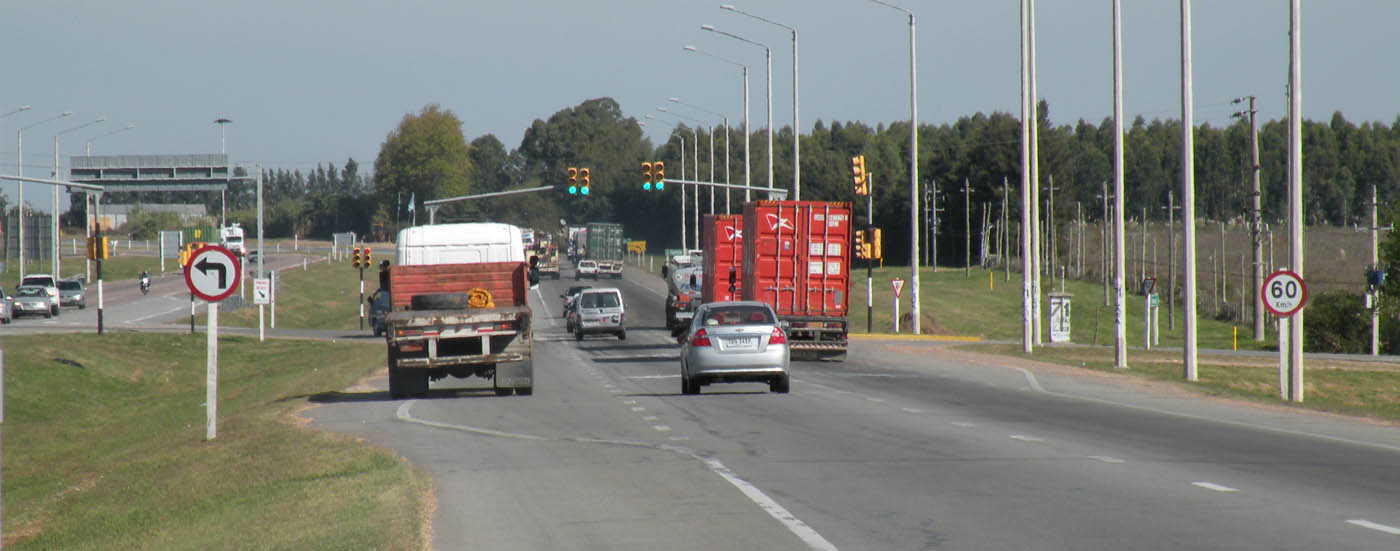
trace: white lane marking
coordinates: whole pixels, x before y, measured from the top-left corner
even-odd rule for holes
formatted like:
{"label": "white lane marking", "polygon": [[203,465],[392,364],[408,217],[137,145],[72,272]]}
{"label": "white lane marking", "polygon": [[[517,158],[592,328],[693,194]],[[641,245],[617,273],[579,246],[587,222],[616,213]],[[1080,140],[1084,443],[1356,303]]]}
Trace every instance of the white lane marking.
{"label": "white lane marking", "polygon": [[705,459],[704,461],[711,471],[723,477],[757,504],[771,516],[776,519],[802,540],[811,549],[821,551],[837,551],[837,547],[822,536],[756,487],[733,473],[727,466],[715,459]]}
{"label": "white lane marking", "polygon": [[652,422],[659,420],[659,417],[654,415],[650,415],[646,416],[643,416],[642,419],[643,421]]}
{"label": "white lane marking", "polygon": [[654,425],[653,427],[656,431],[661,432],[668,432],[672,430],[668,425]]}
{"label": "white lane marking", "polygon": [[1089,456],[1089,458],[1106,463],[1114,464],[1118,464],[1125,463],[1125,460],[1109,456]]}
{"label": "white lane marking", "polygon": [[1010,438],[1026,442],[1042,442],[1045,441],[1041,438],[1036,437],[1017,434],[1011,434]]}
{"label": "white lane marking", "polygon": [[1239,421],[1228,420],[1215,417],[1208,417],[1098,398],[1056,392],[1043,389],[1029,371],[1023,368],[1012,368],[1024,373],[1033,389],[1038,392],[1057,397],[1107,405],[1181,418],[1245,428],[1292,436],[1298,436],[1396,452],[1400,452],[1400,446],[1356,440],[1324,434],[1280,428]]}
{"label": "white lane marking", "polygon": [[923,412],[923,410],[915,408],[909,408],[901,408],[902,411],[907,413],[914,414],[919,414]]}
{"label": "white lane marking", "polygon": [[1217,492],[1238,492],[1238,489],[1209,482],[1193,482],[1192,485]]}
{"label": "white lane marking", "polygon": [[950,425],[957,426],[963,428],[973,428],[976,426],[974,423],[966,422],[958,422],[949,422]]}
{"label": "white lane marking", "polygon": [[623,403],[630,406],[632,405],[636,405],[638,402],[635,400],[624,400]]}
{"label": "white lane marking", "polygon": [[637,406],[635,406],[630,408],[632,412],[639,412],[646,411],[646,407]]}
{"label": "white lane marking", "polygon": [[[563,437],[556,440],[572,442],[590,443],[663,450],[688,456],[704,464],[713,472],[732,484],[753,502],[796,535],[814,551],[840,551],[837,547],[752,484],[741,478],[717,459],[702,457],[692,449],[667,445],[655,446],[641,442],[573,437]],[[396,415],[398,420],[432,427],[498,437],[525,440],[539,441],[550,440],[538,436],[421,420],[413,417],[410,410],[416,400],[408,400],[398,408]],[[672,440],[685,440],[687,437],[671,437]]]}
{"label": "white lane marking", "polygon": [[671,436],[668,440],[675,441],[688,441],[690,437],[684,436]]}
{"label": "white lane marking", "polygon": [[1398,528],[1361,519],[1354,519],[1352,520],[1346,520],[1347,523],[1366,528],[1394,535],[1400,535],[1400,528]]}
{"label": "white lane marking", "polygon": [[679,374],[671,374],[669,375],[655,375],[633,376],[628,376],[623,378],[630,380],[662,379],[673,379],[681,377]]}
{"label": "white lane marking", "polygon": [[868,396],[864,399],[871,402],[882,403],[886,401],[882,398],[876,397],[871,397]]}

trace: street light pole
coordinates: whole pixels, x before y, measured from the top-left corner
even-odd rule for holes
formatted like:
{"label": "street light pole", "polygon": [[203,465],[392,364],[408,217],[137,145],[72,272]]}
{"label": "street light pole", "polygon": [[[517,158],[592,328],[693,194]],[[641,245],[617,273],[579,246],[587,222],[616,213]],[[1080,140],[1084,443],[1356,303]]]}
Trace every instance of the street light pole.
{"label": "street light pole", "polygon": [[[93,233],[93,219],[91,215],[91,207],[94,196],[91,192],[84,194],[84,216],[85,236],[90,239]],[[135,129],[136,125],[130,124],[122,128],[112,131],[87,140],[85,147],[85,154],[90,157],[92,154],[92,143],[98,139],[129,130]],[[85,277],[91,282],[91,260],[85,256]]]}
{"label": "street light pole", "polygon": [[[18,185],[18,227],[20,274],[21,280],[25,274],[25,243],[24,220],[24,182],[20,181]],[[17,166],[17,175],[23,177],[23,130],[72,115],[72,111],[66,111],[58,115],[33,123],[18,130],[17,135],[17,151],[18,155]]]}
{"label": "street light pole", "polygon": [[[675,113],[664,107],[657,107],[656,109],[661,112],[666,113],[675,117],[692,121],[697,123],[697,126],[693,128],[693,160],[694,160],[692,172],[695,181],[700,181],[699,176],[699,167],[698,148],[699,140],[698,133],[699,127],[704,121]],[[699,223],[699,186],[693,186],[695,195],[694,214],[692,222],[694,230],[693,238],[694,248],[699,249],[699,243],[700,232]],[[684,195],[684,187],[682,186],[682,195]],[[682,169],[682,177],[684,177],[684,169]]]}
{"label": "street light pole", "polygon": [[[743,124],[745,163],[745,202],[751,200],[751,190],[749,144],[749,87],[748,68],[745,64],[699,50],[694,45],[685,45],[684,50],[703,54],[721,61],[741,67],[743,78],[743,106],[744,120]],[[729,168],[728,146],[729,131],[726,118],[726,184],[730,183],[728,172]],[[727,187],[725,192],[726,200],[726,214],[730,213],[730,206],[729,191]]]}
{"label": "street light pole", "polygon": [[[61,278],[60,246],[59,239],[60,233],[59,214],[59,186],[51,186],[52,203],[51,244],[52,259],[51,264],[52,272],[55,279]],[[105,116],[99,116],[95,120],[55,133],[54,138],[54,147],[53,166],[51,178],[55,180],[59,180],[59,136],[106,121]]]}
{"label": "street light pole", "polygon": [[[768,137],[768,146],[766,154],[768,166],[768,188],[773,188],[772,139],[772,89],[771,66],[771,48],[761,43],[744,38],[738,35],[719,30],[711,25],[701,25],[702,29],[726,36],[763,48],[767,65],[767,99]],[[747,125],[748,117],[747,100],[745,114],[746,123],[746,145],[748,141],[748,132]],[[745,68],[745,86],[747,99],[747,68]],[[746,189],[746,202],[750,197],[750,191]],[[746,157],[746,173],[748,163]],[[746,180],[746,185],[750,184]]]}
{"label": "street light pole", "polygon": [[[789,30],[792,36],[793,50],[793,185],[793,200],[800,200],[800,126],[799,122],[798,33],[794,27],[742,11],[727,3],[720,8],[735,12]],[[769,147],[772,148],[771,133],[771,102],[770,104],[770,140]],[[770,60],[770,78],[771,76],[771,58]],[[770,96],[771,94],[771,77],[770,79]]]}
{"label": "street light pole", "polygon": [[908,15],[909,31],[910,76],[910,127],[909,180],[910,206],[909,216],[911,232],[910,247],[911,312],[913,334],[921,334],[920,294],[919,235],[917,230],[918,210],[918,194],[917,97],[916,17],[912,11],[880,0],[870,0],[875,3],[903,12]]}

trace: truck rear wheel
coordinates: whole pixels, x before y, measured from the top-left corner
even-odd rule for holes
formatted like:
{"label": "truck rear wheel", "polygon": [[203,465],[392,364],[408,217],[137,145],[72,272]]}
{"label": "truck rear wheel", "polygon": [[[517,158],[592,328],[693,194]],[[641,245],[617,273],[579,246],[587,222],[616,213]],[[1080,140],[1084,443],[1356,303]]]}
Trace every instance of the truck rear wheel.
{"label": "truck rear wheel", "polygon": [[388,357],[389,390],[392,398],[402,398],[407,396],[427,393],[429,380],[427,369],[404,369],[396,366],[396,355],[391,348]]}

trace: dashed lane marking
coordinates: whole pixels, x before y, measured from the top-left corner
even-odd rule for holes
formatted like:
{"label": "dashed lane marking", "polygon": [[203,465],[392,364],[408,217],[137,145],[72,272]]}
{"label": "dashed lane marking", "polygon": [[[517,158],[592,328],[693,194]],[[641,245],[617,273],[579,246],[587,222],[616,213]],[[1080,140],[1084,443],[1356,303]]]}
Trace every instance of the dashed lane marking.
{"label": "dashed lane marking", "polygon": [[1193,482],[1192,484],[1195,486],[1214,491],[1223,493],[1238,492],[1240,491],[1238,489],[1213,483],[1209,482]]}

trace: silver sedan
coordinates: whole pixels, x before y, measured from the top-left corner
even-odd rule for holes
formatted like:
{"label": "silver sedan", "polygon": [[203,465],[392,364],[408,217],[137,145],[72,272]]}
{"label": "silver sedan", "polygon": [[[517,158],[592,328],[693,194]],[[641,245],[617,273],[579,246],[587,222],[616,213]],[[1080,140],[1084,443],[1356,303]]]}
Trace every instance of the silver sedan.
{"label": "silver sedan", "polygon": [[767,382],[772,392],[785,393],[789,392],[789,353],[785,333],[771,308],[765,303],[752,301],[706,303],[699,307],[687,329],[677,335],[681,343],[681,373],[683,394],[699,394],[701,386],[714,383]]}

